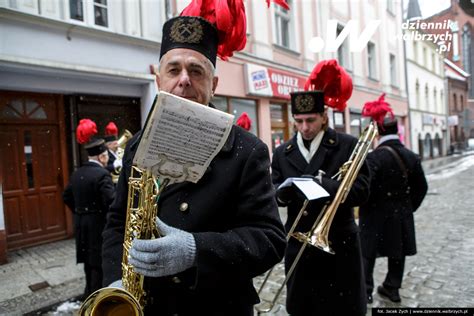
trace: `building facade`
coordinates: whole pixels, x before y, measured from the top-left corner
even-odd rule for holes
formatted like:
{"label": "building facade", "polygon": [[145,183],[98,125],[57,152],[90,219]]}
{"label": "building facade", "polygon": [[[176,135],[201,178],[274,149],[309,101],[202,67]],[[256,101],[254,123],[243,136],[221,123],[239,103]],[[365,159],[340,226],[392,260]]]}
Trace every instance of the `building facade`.
{"label": "building facade", "polygon": [[[426,22],[441,23],[450,22],[450,26],[453,36],[452,41],[448,42],[449,48],[445,57],[465,72],[470,75],[467,80],[468,84],[468,98],[464,100],[466,101],[465,123],[467,124],[464,128],[469,130],[468,137],[474,139],[474,49],[474,16],[467,14],[460,5],[458,0],[451,0],[451,6],[448,8],[432,16],[425,19]],[[440,28],[436,28],[429,31],[435,34],[441,34],[446,31]]]}
{"label": "building facade", "polygon": [[446,155],[449,144],[447,124],[447,110],[445,88],[444,65],[444,60],[443,55],[439,54],[437,48],[439,47],[434,43],[430,41],[421,41],[414,39],[415,37],[411,35],[412,31],[407,31],[409,40],[406,41],[407,70],[408,74],[408,91],[410,108],[411,138],[412,150],[420,155],[424,159],[428,159]]}
{"label": "building facade", "polygon": [[467,141],[470,135],[469,112],[466,102],[468,99],[468,81],[470,76],[464,71],[451,61],[449,59],[445,59],[444,61],[448,95],[448,111],[449,109],[448,124],[450,133],[450,152],[457,152],[467,148]]}
{"label": "building facade", "polygon": [[[81,164],[84,154],[75,141],[75,128],[81,118],[90,118],[97,122],[100,135],[109,121],[115,121],[121,133],[125,128],[135,133],[142,127],[156,91],[155,74],[157,68],[162,26],[166,20],[178,14],[188,4],[189,0],[137,1],[51,0],[0,0],[0,27],[2,36],[0,58],[0,185],[0,262],[8,250],[68,237],[72,234],[71,214],[62,203],[61,194],[72,170]],[[348,0],[306,1],[289,0],[290,12],[272,4],[268,9],[264,1],[246,1],[248,27],[246,48],[226,62],[217,61],[219,83],[213,103],[217,108],[238,116],[245,110],[253,121],[252,131],[272,149],[289,139],[294,133],[289,102],[289,92],[303,89],[306,78],[316,63],[323,59],[336,58],[353,78],[354,90],[345,112],[330,112],[330,124],[337,130],[359,136],[367,122],[360,114],[363,104],[385,93],[399,120],[403,141],[410,146],[406,82],[403,41],[387,34],[396,34],[402,22],[402,7],[400,1],[352,1]],[[353,38],[362,42],[359,48],[350,42]],[[368,29],[367,43],[362,35]]]}

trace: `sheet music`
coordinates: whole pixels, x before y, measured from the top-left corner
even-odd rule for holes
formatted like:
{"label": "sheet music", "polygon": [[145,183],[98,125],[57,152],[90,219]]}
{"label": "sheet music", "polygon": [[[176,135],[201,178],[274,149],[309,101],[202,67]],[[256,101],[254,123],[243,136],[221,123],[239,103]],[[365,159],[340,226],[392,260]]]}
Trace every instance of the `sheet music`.
{"label": "sheet music", "polygon": [[234,116],[229,114],[161,91],[156,100],[150,117],[145,128],[135,156],[134,162],[138,167],[151,170],[153,174],[163,179],[168,177],[171,183],[187,181],[196,183],[203,175],[212,160],[221,149],[227,139],[232,127]]}
{"label": "sheet music", "polygon": [[317,199],[324,197],[328,197],[329,193],[320,185],[310,178],[306,178],[290,177],[285,180],[277,189],[290,186],[294,184],[306,197],[308,200],[312,200]]}

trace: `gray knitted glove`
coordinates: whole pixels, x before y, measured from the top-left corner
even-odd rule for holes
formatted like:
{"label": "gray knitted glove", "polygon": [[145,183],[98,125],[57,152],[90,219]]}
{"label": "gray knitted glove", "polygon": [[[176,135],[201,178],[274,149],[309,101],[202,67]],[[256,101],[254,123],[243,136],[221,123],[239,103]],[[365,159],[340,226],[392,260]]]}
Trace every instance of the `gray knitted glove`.
{"label": "gray knitted glove", "polygon": [[130,255],[129,262],[137,273],[150,277],[159,277],[173,275],[195,266],[196,246],[194,237],[191,233],[166,225],[157,216],[156,221],[157,227],[164,237],[151,240],[143,240],[135,239],[132,244]]}

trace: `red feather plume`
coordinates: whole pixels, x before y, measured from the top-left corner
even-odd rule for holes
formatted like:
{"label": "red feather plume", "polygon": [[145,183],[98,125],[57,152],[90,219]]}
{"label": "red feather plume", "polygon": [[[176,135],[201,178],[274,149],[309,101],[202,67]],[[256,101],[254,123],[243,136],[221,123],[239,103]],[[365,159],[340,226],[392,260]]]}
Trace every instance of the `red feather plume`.
{"label": "red feather plume", "polygon": [[347,73],[344,68],[338,65],[337,60],[334,59],[330,60],[324,60],[317,64],[308,78],[304,88],[306,91],[311,90],[322,90],[324,93],[324,100],[325,104],[338,110],[343,111],[347,105],[346,103],[352,95],[353,86],[351,77]]}
{"label": "red feather plume", "polygon": [[237,125],[243,128],[248,131],[252,128],[251,127],[252,122],[247,113],[245,112],[243,112],[239,117],[236,122],[236,126]]}
{"label": "red feather plume", "polygon": [[97,134],[97,127],[95,122],[89,119],[81,119],[78,126],[77,125],[76,134],[76,138],[79,144],[84,144],[88,142],[89,142],[90,138],[96,134]]}
{"label": "red feather plume", "polygon": [[114,122],[109,122],[105,129],[105,134],[106,136],[111,135],[118,135],[118,128]]}
{"label": "red feather plume", "polygon": [[382,126],[385,117],[387,113],[390,113],[391,117],[394,117],[393,111],[388,103],[384,101],[385,93],[383,93],[378,99],[374,101],[366,102],[363,107],[362,114],[363,116],[370,117],[377,123]]}
{"label": "red feather plume", "polygon": [[287,10],[290,10],[290,8],[287,2],[285,1],[287,0],[266,0],[268,8],[269,6],[270,8],[270,2],[272,1],[276,4],[281,6],[282,7]]}
{"label": "red feather plume", "polygon": [[204,18],[217,28],[219,40],[217,54],[223,60],[228,60],[228,57],[233,56],[233,52],[242,50],[246,44],[246,18],[243,0],[194,0],[182,11],[181,16],[198,16]]}

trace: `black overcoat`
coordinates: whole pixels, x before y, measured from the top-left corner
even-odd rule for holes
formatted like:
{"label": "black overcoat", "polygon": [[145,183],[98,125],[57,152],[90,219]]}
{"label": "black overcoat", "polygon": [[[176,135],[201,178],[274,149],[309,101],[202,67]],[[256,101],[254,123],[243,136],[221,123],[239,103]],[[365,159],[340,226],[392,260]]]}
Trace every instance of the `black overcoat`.
{"label": "black overcoat", "polygon": [[[175,276],[159,278],[147,278],[146,281],[151,303],[146,307],[146,313],[152,315],[157,313],[161,315],[253,315],[252,306],[259,301],[252,283],[253,278],[263,273],[282,259],[286,245],[284,229],[280,219],[270,175],[270,165],[268,148],[260,139],[234,125],[224,146],[212,162],[202,178],[196,184],[188,182],[168,186],[159,198],[158,211],[159,217],[167,224],[193,233],[196,243],[196,267],[187,270]],[[138,145],[137,134],[127,145],[124,157],[124,167],[120,176],[117,188],[117,198],[111,208],[104,233],[103,265],[105,286],[121,277],[122,247],[128,188],[127,184],[133,157]],[[188,208],[183,212],[179,207],[187,202]]]}
{"label": "black overcoat", "polygon": [[[384,142],[372,152],[368,154],[367,160],[372,172],[371,193],[367,203],[361,206],[359,223],[361,228],[361,238],[364,256],[371,258],[378,256],[397,258],[416,254],[416,244],[413,212],[419,207],[425,196],[428,188],[426,180],[419,157],[411,151],[404,147],[400,140],[389,140]],[[408,172],[408,179],[405,179],[400,166],[393,154],[386,149],[381,148],[388,145],[397,152],[402,160]]]}
{"label": "black overcoat", "polygon": [[[339,206],[329,233],[329,238],[332,248],[337,254],[332,255],[311,246],[307,247],[288,284],[287,309],[290,314],[299,315],[365,315],[366,310],[365,281],[364,281],[358,228],[355,222],[352,207],[360,204],[365,201],[368,195],[370,177],[368,168],[365,163],[361,168],[345,203]],[[338,133],[329,128],[325,133],[321,143],[316,153],[308,164],[300,152],[296,140],[296,136],[276,149],[272,163],[272,174],[273,182],[277,188],[286,179],[290,177],[298,177],[302,175],[317,175],[319,169],[327,172],[323,180],[323,186],[333,198],[340,182],[328,179],[338,172],[342,164],[348,160],[358,140],[350,135]],[[305,232],[309,231],[323,207],[325,202],[320,200],[309,202],[307,215],[302,217],[295,231]],[[288,220],[285,228],[289,230],[303,203],[302,195],[288,204]],[[287,271],[301,246],[300,242],[290,237],[285,262]]]}
{"label": "black overcoat", "polygon": [[115,171],[114,162],[116,159],[115,155],[110,151],[112,150],[108,150],[109,159],[106,168],[110,173],[113,173]]}
{"label": "black overcoat", "polygon": [[97,163],[88,161],[81,167],[72,174],[68,185],[63,193],[63,199],[65,203],[74,213],[74,228],[76,244],[77,263],[85,262],[92,266],[101,267],[101,262],[102,232],[105,225],[106,213],[115,196],[115,192],[111,177],[108,171]]}

